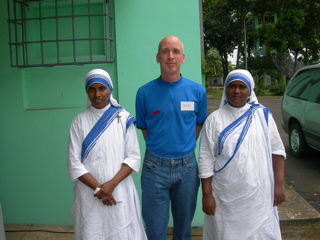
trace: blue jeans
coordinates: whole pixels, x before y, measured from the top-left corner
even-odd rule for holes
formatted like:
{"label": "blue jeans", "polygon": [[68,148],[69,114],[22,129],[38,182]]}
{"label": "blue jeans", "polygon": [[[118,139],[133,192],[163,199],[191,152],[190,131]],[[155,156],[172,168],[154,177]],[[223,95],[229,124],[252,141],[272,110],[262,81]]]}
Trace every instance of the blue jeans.
{"label": "blue jeans", "polygon": [[147,150],[143,164],[143,169],[141,178],[142,194],[142,213],[146,227],[147,236],[149,240],[166,240],[168,222],[169,218],[170,202],[173,220],[173,240],[191,240],[191,223],[195,212],[197,197],[200,181],[198,177],[198,167],[194,152],[192,152],[180,158],[163,158]]}

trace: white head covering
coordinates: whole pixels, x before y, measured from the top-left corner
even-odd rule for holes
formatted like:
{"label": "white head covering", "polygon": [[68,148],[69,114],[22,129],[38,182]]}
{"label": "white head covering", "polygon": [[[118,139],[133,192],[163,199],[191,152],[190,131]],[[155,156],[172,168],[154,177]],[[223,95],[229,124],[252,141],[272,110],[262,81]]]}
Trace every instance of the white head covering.
{"label": "white head covering", "polygon": [[247,103],[251,104],[254,103],[258,104],[258,100],[255,94],[254,90],[255,84],[252,76],[249,71],[241,69],[236,69],[238,70],[234,70],[229,73],[225,81],[223,93],[220,104],[219,108],[220,108],[226,104],[227,104],[226,91],[226,87],[233,81],[241,81],[245,83],[249,89],[249,95],[247,101]]}
{"label": "white head covering", "polygon": [[[110,96],[109,101],[110,104],[115,107],[119,107],[120,106],[117,101],[113,98],[112,94],[113,86],[111,78],[107,72],[101,69],[94,69],[90,71],[89,71],[86,76],[85,79],[85,88],[86,92],[91,84],[96,83],[100,83],[107,87],[110,92]],[[87,108],[91,106],[91,103],[89,99],[88,98],[87,104]]]}

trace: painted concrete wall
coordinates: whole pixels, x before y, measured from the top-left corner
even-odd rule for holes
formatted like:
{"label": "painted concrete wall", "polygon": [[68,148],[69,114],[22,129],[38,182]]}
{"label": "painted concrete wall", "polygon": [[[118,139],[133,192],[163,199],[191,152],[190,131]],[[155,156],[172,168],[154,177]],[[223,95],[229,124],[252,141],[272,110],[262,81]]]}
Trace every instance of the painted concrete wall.
{"label": "painted concrete wall", "polygon": [[[114,95],[125,109],[135,115],[134,107],[136,91],[143,84],[158,77],[160,73],[155,57],[159,40],[168,35],[176,35],[184,42],[186,61],[182,68],[182,74],[186,77],[202,84],[201,68],[200,27],[198,5],[198,0],[129,0],[116,0],[114,5],[115,9],[115,18],[116,62],[112,64],[96,64],[80,66],[60,66],[48,68],[42,67],[23,69],[10,67],[8,40],[7,15],[6,7],[0,8],[0,55],[1,89],[0,100],[2,108],[0,122],[0,200],[2,204],[3,218],[5,224],[33,224],[56,225],[72,225],[73,221],[70,215],[73,199],[72,184],[68,178],[66,166],[67,146],[69,128],[72,120],[77,114],[85,109],[86,101],[86,95],[84,91],[84,75],[93,68],[103,68],[109,72],[113,80],[115,87]],[[195,226],[201,226],[203,222],[203,215],[201,209],[201,196],[199,191],[197,211],[193,224]],[[143,158],[145,148],[142,134],[138,131],[141,150]],[[140,194],[140,173],[134,177],[137,188]],[[0,0],[1,6],[6,6],[6,0]]]}
{"label": "painted concrete wall", "polygon": [[[168,0],[163,1],[151,0],[129,1],[123,0],[117,0],[115,5],[116,7],[116,14],[117,60],[119,84],[119,98],[124,107],[130,110],[134,116],[134,109],[135,97],[129,97],[135,94],[139,87],[147,82],[160,76],[160,70],[159,66],[156,62],[156,55],[159,40],[168,35],[176,35],[183,41],[186,58],[186,62],[182,65],[181,72],[184,76],[197,82],[202,84],[201,63],[200,29],[199,8],[199,2],[196,0],[176,0],[174,1]],[[203,223],[201,196],[199,193],[198,197],[197,212],[193,222],[193,226],[201,226]],[[141,132],[138,130],[141,152],[144,156],[145,144]],[[135,181],[140,193],[140,175]],[[125,86],[130,84],[130,88]],[[171,226],[173,221],[170,221]],[[143,11],[138,9],[144,9]],[[126,26],[125,28],[120,26]]]}

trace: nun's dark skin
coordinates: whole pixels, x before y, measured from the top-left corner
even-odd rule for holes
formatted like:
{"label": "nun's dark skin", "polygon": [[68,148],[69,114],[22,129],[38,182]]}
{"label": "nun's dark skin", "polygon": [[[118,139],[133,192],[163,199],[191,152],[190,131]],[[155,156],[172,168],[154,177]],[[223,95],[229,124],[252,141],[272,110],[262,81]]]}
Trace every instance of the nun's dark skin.
{"label": "nun's dark skin", "polygon": [[101,109],[105,107],[109,104],[110,92],[108,88],[104,85],[100,83],[93,83],[88,87],[87,92],[88,97],[93,107],[98,108],[96,109]]}
{"label": "nun's dark skin", "polygon": [[226,92],[226,97],[230,105],[237,108],[243,107],[245,105],[249,95],[249,89],[245,83],[241,81],[232,81],[227,85]]}

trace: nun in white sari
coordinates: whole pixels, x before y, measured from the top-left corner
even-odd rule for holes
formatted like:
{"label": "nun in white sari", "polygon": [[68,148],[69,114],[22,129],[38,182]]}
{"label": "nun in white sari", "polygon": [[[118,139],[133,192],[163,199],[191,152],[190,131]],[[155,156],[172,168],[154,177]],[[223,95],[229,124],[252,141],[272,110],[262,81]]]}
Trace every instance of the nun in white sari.
{"label": "nun in white sari", "polygon": [[210,114],[203,126],[200,145],[199,168],[199,176],[202,182],[203,202],[203,210],[205,214],[203,236],[204,240],[276,240],[281,239],[279,220],[276,206],[280,204],[285,200],[284,185],[284,160],[286,156],[285,150],[272,115],[268,109],[259,104],[254,91],[254,81],[250,73],[246,70],[234,70],[228,74],[219,110]]}
{"label": "nun in white sari", "polygon": [[68,153],[68,170],[70,178],[74,183],[74,202],[72,213],[74,220],[75,240],[142,240],[147,239],[141,217],[139,199],[131,173],[138,173],[140,166],[140,152],[134,124],[135,120],[127,111],[122,108],[112,96],[113,85],[108,73],[100,69],[95,69],[87,73],[85,87],[88,97],[88,109],[81,113],[73,120],[70,130]]}

